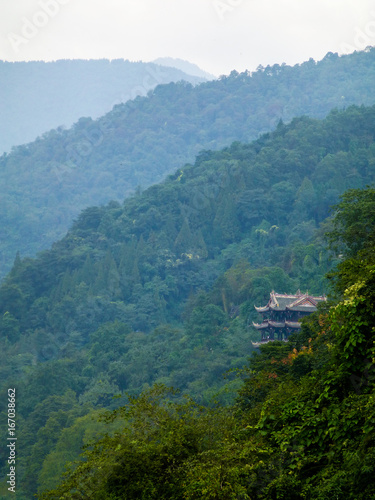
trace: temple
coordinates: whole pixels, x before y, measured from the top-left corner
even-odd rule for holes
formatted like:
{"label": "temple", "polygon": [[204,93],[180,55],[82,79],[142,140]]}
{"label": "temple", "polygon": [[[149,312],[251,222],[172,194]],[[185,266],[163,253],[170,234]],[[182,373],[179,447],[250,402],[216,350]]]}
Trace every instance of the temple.
{"label": "temple", "polygon": [[[287,340],[290,333],[301,329],[300,319],[316,311],[318,303],[326,300],[326,296],[318,296],[320,297],[310,296],[308,293],[304,294],[299,291],[294,295],[283,294],[279,294],[272,291],[267,305],[263,307],[254,307],[263,317],[262,323],[253,323],[254,327],[261,332],[261,343],[276,340]],[[260,343],[253,343],[254,347]]]}

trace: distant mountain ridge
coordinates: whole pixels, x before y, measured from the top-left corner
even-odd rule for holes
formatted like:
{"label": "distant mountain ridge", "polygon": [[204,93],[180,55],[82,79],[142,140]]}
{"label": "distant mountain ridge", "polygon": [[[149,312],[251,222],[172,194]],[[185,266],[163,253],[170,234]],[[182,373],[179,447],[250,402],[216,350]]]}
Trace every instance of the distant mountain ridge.
{"label": "distant mountain ridge", "polygon": [[261,67],[253,74],[232,72],[229,76],[195,86],[185,82],[160,85],[143,97],[115,106],[111,112],[95,121],[89,118],[82,118],[71,128],[53,130],[28,145],[14,148],[13,152],[0,158],[0,191],[2,198],[0,206],[0,277],[10,269],[18,249],[22,257],[34,255],[62,237],[83,208],[107,203],[111,200],[122,201],[138,188],[146,188],[195,158],[203,150],[215,150],[229,145],[235,141],[248,142],[275,128],[280,121],[289,122],[296,116],[305,115],[317,118],[324,118],[332,108],[344,108],[351,104],[370,105],[375,104],[375,49],[344,56],[330,53],[319,63],[311,59],[305,63],[292,67],[284,65]]}
{"label": "distant mountain ridge", "polygon": [[203,70],[197,65],[185,60],[178,58],[164,57],[160,57],[153,61],[156,64],[169,67],[174,67],[190,75],[197,76],[209,80],[216,79],[215,75],[213,75]]}
{"label": "distant mountain ridge", "polygon": [[194,84],[207,80],[207,78],[186,73],[175,67],[162,66],[153,63],[135,62],[121,59],[113,60],[100,59],[102,60],[60,60],[53,62],[34,61],[30,62],[10,62],[0,61],[0,106],[1,112],[0,135],[0,154],[5,151],[10,151],[11,147],[35,140],[37,136],[61,125],[69,127],[82,116],[88,116],[95,119],[111,110],[114,105],[134,98],[138,95],[145,95],[156,86],[160,84],[184,80]]}

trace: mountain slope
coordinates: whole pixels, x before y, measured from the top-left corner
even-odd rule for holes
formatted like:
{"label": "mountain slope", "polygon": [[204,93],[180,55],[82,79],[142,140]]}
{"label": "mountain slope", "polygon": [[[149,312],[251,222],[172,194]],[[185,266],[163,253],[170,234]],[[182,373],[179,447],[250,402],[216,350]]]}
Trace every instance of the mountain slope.
{"label": "mountain slope", "polygon": [[11,147],[30,142],[49,130],[61,126],[69,127],[82,116],[88,116],[94,119],[111,110],[114,105],[134,98],[138,95],[146,95],[148,91],[160,84],[184,80],[195,84],[206,80],[206,77],[194,76],[173,67],[162,66],[153,63],[133,62],[119,59],[110,61],[104,60],[60,60],[53,62],[34,61],[30,62],[10,62],[0,61],[0,107],[1,111],[0,138],[0,154],[10,151]]}
{"label": "mountain slope", "polygon": [[227,370],[241,367],[252,350],[251,340],[259,337],[249,326],[256,317],[253,304],[263,304],[272,289],[283,292],[295,292],[297,288],[319,295],[328,289],[323,275],[333,266],[316,230],[329,213],[329,208],[347,188],[362,187],[375,181],[375,107],[352,107],[342,112],[334,111],[323,121],[305,117],[299,118],[250,144],[235,143],[222,151],[201,153],[193,165],[185,165],[162,183],[126,200],[123,205],[113,202],[105,207],[91,207],[84,210],[65,237],[35,259],[17,257],[14,267],[0,288],[0,362],[3,391],[16,385],[19,422],[24,444],[18,455],[25,476],[19,478],[28,499],[39,488],[53,487],[66,462],[78,455],[78,444],[84,444],[95,431],[89,423],[91,413],[103,407],[114,408],[120,403],[112,396],[125,392],[135,394],[157,382],[178,387],[205,403],[230,401],[239,381],[223,381],[222,376]]}
{"label": "mountain slope", "polygon": [[158,86],[149,96],[116,106],[111,113],[95,121],[88,118],[82,119],[69,130],[55,129],[33,143],[18,148],[0,159],[0,191],[3,195],[0,210],[1,243],[0,252],[1,276],[9,270],[18,249],[22,256],[35,254],[63,236],[74,218],[83,207],[107,203],[110,199],[121,201],[139,186],[143,188],[161,180],[166,175],[195,157],[202,149],[223,147],[236,140],[246,141],[258,137],[260,133],[274,128],[279,120],[290,121],[295,115],[306,114],[317,117],[324,117],[332,107],[342,107],[352,103],[372,104],[375,100],[375,93],[373,85],[375,70],[375,50],[340,57],[330,53],[320,62],[311,61],[292,67],[277,65],[260,69],[255,73],[232,74],[219,80],[202,84],[196,87],[183,83]]}
{"label": "mountain slope", "polygon": [[[65,237],[35,259],[19,259],[1,289],[1,312],[10,311],[20,323],[21,334],[27,334],[31,320],[29,315],[35,301],[44,298],[49,304],[48,309],[53,311],[67,295],[79,293],[72,305],[70,320],[78,330],[88,332],[103,320],[93,320],[92,325],[79,318],[78,310],[88,309],[91,297],[98,297],[111,308],[110,318],[128,323],[135,329],[148,330],[163,321],[180,322],[181,306],[192,290],[207,289],[223,271],[242,258],[250,261],[254,268],[281,263],[285,270],[293,274],[292,265],[284,254],[290,243],[305,242],[311,239],[318,224],[328,216],[330,207],[346,189],[362,187],[374,181],[374,148],[375,108],[360,108],[352,106],[344,112],[333,112],[323,121],[306,118],[295,119],[289,126],[280,124],[275,132],[247,145],[236,143],[222,151],[201,153],[194,165],[186,165],[162,183],[151,187],[141,194],[126,200],[123,206],[113,201],[106,207],[91,207],[84,210]],[[47,317],[33,318],[34,325],[52,333],[67,329],[67,323],[54,320],[55,327]],[[312,284],[305,273],[306,282],[300,284],[317,294],[320,286],[315,274]],[[19,288],[19,301],[14,305],[6,293],[9,288]],[[319,269],[319,262],[311,258],[310,267]],[[144,303],[139,301],[139,293]]]}
{"label": "mountain slope", "polygon": [[58,500],[73,495],[78,500],[87,498],[88,491],[93,500],[137,499],[144,495],[149,499],[228,499],[265,500],[281,498],[285,500],[366,500],[375,498],[375,394],[374,365],[375,282],[374,278],[375,188],[349,190],[345,193],[332,220],[331,243],[343,252],[335,277],[336,300],[320,305],[317,312],[304,319],[301,332],[292,334],[287,342],[274,341],[263,345],[241,372],[244,380],[235,404],[229,406],[217,405],[211,408],[200,405],[190,398],[179,400],[177,391],[157,384],[125,402],[123,406],[107,414],[106,422],[119,427],[119,432],[101,439],[84,451],[84,461],[77,461],[58,488],[39,497],[44,500]]}

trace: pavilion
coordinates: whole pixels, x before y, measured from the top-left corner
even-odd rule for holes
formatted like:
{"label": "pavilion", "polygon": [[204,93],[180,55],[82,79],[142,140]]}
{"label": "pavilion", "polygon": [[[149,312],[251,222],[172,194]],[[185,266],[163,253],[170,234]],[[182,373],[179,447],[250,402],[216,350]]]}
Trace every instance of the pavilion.
{"label": "pavilion", "polygon": [[262,323],[252,323],[256,329],[261,332],[261,343],[253,343],[254,346],[270,341],[277,340],[287,340],[291,332],[298,331],[302,328],[299,320],[317,310],[318,303],[326,300],[326,296],[312,296],[307,293],[303,294],[298,290],[295,295],[285,294],[279,294],[273,291],[270,294],[270,298],[266,306],[254,308],[263,316]]}

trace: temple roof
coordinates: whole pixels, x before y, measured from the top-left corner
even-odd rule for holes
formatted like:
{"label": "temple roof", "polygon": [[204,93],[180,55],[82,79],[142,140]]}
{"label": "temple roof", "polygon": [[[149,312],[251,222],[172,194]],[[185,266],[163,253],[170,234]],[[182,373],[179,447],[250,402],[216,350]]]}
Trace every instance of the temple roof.
{"label": "temple roof", "polygon": [[[270,342],[274,342],[276,340],[280,340],[278,339],[264,339],[258,342],[251,342],[253,346],[257,348],[261,345],[262,345],[266,344]],[[286,339],[282,339],[283,342],[287,342],[287,340]]]}
{"label": "temple roof", "polygon": [[268,320],[261,323],[262,324],[254,323],[253,321],[253,325],[256,329],[260,330],[261,329],[267,329],[269,327]]}
{"label": "temple roof", "polygon": [[280,322],[269,320],[268,319],[268,323],[270,327],[275,328],[285,328],[285,320],[284,322]]}
{"label": "temple roof", "polygon": [[297,329],[301,329],[301,323],[299,322],[285,321],[285,326],[288,328]]}
{"label": "temple roof", "polygon": [[262,307],[254,307],[260,313],[271,311],[284,311],[288,310],[311,313],[315,311],[319,302],[327,300],[325,296],[315,297],[316,296],[311,296],[307,293],[303,295],[299,290],[295,295],[283,294],[279,294],[273,291],[270,294],[270,298],[268,304]]}
{"label": "temple roof", "polygon": [[277,322],[268,319],[263,321],[263,322],[259,324],[253,322],[253,326],[258,330],[268,329],[269,328],[280,329],[284,328],[299,329],[301,328],[301,323],[297,322],[287,321],[281,321]]}

